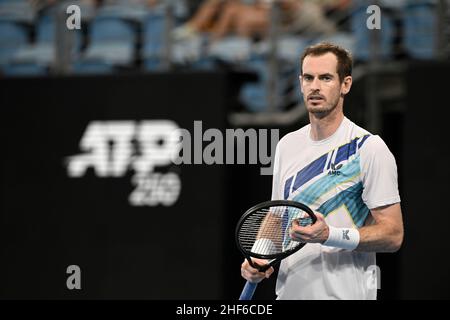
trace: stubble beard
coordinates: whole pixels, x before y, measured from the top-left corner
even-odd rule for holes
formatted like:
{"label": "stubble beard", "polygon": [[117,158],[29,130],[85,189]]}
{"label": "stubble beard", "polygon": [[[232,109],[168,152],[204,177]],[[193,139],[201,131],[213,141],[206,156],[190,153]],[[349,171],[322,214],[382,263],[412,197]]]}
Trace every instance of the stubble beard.
{"label": "stubble beard", "polygon": [[324,105],[319,106],[315,106],[311,104],[307,101],[307,96],[305,103],[307,110],[310,114],[313,114],[316,118],[321,119],[326,117],[334,111],[337,107],[339,103],[339,99],[340,97],[341,96],[337,95],[338,96],[329,103],[326,102]]}

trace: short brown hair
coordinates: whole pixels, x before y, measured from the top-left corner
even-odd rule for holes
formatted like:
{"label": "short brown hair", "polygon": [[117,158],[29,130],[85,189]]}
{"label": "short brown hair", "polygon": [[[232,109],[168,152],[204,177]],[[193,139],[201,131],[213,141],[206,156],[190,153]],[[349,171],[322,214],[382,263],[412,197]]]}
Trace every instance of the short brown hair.
{"label": "short brown hair", "polygon": [[346,76],[351,76],[352,72],[353,59],[351,53],[345,49],[337,45],[327,42],[323,42],[307,47],[304,52],[301,58],[301,69],[303,69],[303,62],[306,56],[321,56],[329,52],[333,53],[336,57],[338,62],[337,65],[337,72],[339,76],[340,81],[342,82]]}

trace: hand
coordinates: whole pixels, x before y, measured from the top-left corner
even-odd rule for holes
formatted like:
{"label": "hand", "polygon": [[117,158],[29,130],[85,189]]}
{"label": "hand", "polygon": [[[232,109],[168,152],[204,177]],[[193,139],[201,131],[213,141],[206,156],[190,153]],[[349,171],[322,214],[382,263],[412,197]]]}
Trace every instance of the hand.
{"label": "hand", "polygon": [[312,243],[324,243],[328,239],[329,233],[329,228],[322,214],[318,212],[314,212],[318,220],[313,225],[305,226],[300,226],[297,220],[294,220],[291,225],[289,234],[292,240],[301,242]]}
{"label": "hand", "polygon": [[[259,270],[252,267],[247,260],[244,260],[244,261],[241,266],[241,274],[244,279],[253,283],[257,283],[261,282],[264,278],[269,278],[272,273],[274,272],[274,268],[270,267],[269,269],[264,272],[260,272]],[[267,260],[252,258],[252,262],[257,264],[261,266],[265,265],[269,262]]]}

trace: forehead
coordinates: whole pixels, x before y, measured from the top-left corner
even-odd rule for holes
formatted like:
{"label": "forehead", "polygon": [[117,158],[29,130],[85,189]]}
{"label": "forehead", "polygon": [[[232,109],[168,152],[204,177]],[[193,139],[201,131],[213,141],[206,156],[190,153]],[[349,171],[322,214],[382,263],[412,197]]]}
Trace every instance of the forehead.
{"label": "forehead", "polygon": [[338,64],[337,57],[333,53],[329,52],[319,56],[313,56],[309,55],[305,57],[303,62],[302,69],[303,74],[307,73],[308,74],[324,74],[326,73],[333,74],[337,73],[337,62]]}

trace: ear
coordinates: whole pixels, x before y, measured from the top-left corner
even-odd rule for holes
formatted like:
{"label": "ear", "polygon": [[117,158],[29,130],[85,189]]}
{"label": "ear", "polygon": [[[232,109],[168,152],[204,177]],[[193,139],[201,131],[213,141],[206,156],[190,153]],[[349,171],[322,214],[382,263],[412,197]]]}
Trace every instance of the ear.
{"label": "ear", "polygon": [[352,77],[350,76],[346,76],[348,77],[345,77],[341,85],[341,93],[344,95],[348,94],[349,90],[350,91],[352,84]]}

